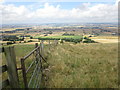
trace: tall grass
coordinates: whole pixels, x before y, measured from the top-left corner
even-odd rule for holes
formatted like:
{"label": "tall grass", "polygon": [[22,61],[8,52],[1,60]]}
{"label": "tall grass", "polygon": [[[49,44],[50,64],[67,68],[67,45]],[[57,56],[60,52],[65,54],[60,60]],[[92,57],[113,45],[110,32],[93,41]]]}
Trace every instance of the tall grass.
{"label": "tall grass", "polygon": [[[56,45],[58,46],[51,45],[51,47],[49,51],[49,46],[47,45],[44,46],[44,55],[46,58],[50,66],[48,69],[50,69],[49,73],[48,74],[48,78],[46,82],[44,87],[49,88],[92,88],[115,88],[117,87],[118,79],[118,73],[117,75],[118,70],[117,66],[118,54],[118,48],[117,44],[109,44],[95,43],[87,44],[83,43],[77,44],[68,43],[65,43],[61,44]],[[15,45],[15,49],[17,62],[17,66],[20,67],[20,58],[28,54],[28,53],[34,49],[34,45]],[[20,84],[22,88],[23,86],[22,74],[19,70],[19,74]],[[32,60],[33,57],[29,57],[31,58],[26,61],[26,65],[29,65]],[[2,60],[5,61],[4,59],[4,55]],[[3,62],[4,65],[5,62]],[[30,74],[27,75],[30,76]]]}
{"label": "tall grass", "polygon": [[118,76],[117,72],[118,72],[117,66],[118,54],[118,50],[117,44],[102,44],[98,43],[90,44],[68,44],[70,43],[66,44],[58,45],[56,48],[55,47],[53,52],[51,52],[48,58],[48,60],[50,64],[50,66],[49,78],[46,83],[46,87],[51,88],[91,88],[116,88],[117,86],[118,80]]}

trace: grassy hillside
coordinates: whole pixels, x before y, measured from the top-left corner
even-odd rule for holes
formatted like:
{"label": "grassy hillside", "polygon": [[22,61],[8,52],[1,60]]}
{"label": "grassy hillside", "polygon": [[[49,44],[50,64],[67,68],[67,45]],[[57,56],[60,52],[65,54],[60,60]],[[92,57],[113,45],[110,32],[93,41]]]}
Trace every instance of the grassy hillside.
{"label": "grassy hillside", "polygon": [[48,79],[46,83],[46,87],[53,88],[68,88],[72,87],[81,88],[113,88],[117,87],[117,82],[118,77],[117,70],[117,62],[118,58],[117,53],[117,43],[115,44],[102,44],[98,43],[90,44],[68,44],[70,43],[66,44],[59,45],[55,48],[54,48],[53,52],[49,54],[48,60],[50,64],[50,70],[48,75]]}
{"label": "grassy hillside", "polygon": [[[118,52],[117,43],[110,43],[112,44],[106,43],[107,44],[98,43],[84,44],[86,43],[74,44],[70,43],[66,42],[68,43],[58,44],[56,47],[52,45],[52,46],[49,52],[49,48],[46,44],[45,47],[45,56],[47,59],[50,65],[49,70],[50,71],[45,73],[49,75],[48,76],[47,80],[45,83],[45,87],[52,88],[69,88],[73,87],[80,88],[113,88],[117,87],[118,78],[117,69],[117,65],[118,55],[117,57]],[[30,45],[24,44],[26,45],[15,45],[15,49],[17,61],[17,66],[20,67],[20,58],[26,55],[31,51],[33,50],[34,46],[35,45]],[[21,76],[22,78],[22,73],[20,72],[19,71],[20,83],[23,87],[23,82]],[[27,59],[26,65],[29,65],[32,60],[32,56],[28,61]],[[5,61],[4,58],[4,54],[3,57],[3,61]]]}

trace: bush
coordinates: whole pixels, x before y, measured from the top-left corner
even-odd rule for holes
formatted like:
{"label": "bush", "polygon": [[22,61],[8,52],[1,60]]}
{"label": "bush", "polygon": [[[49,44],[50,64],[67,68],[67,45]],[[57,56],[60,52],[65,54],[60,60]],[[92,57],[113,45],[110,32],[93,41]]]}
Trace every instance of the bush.
{"label": "bush", "polygon": [[7,45],[14,44],[13,42],[7,42]]}
{"label": "bush", "polygon": [[14,44],[17,42],[13,41]]}
{"label": "bush", "polygon": [[82,39],[78,39],[68,38],[64,38],[61,40],[65,40],[66,42],[70,42],[79,43],[83,40]]}
{"label": "bush", "polygon": [[32,35],[30,38],[31,39],[33,39]]}
{"label": "bush", "polygon": [[4,35],[6,36],[2,36],[3,41],[14,41],[20,39],[15,35]]}
{"label": "bush", "polygon": [[90,39],[86,38],[84,42],[83,40],[83,43],[97,43],[95,41]]}
{"label": "bush", "polygon": [[30,42],[34,42],[31,40],[27,41]]}
{"label": "bush", "polygon": [[81,39],[67,38],[61,38],[63,39],[59,38],[38,38],[38,40],[62,40],[63,43],[63,40],[67,42],[81,43],[80,42],[82,41],[82,37]]}
{"label": "bush", "polygon": [[65,33],[61,36],[74,36],[74,34]]}
{"label": "bush", "polygon": [[63,43],[63,40],[61,40],[60,43]]}

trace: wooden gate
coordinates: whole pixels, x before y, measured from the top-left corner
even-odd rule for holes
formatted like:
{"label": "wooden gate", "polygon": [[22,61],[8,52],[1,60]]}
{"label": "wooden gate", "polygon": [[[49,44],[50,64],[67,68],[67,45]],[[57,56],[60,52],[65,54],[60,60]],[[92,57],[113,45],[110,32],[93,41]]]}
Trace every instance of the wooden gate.
{"label": "wooden gate", "polygon": [[[43,68],[44,70],[43,64],[47,64],[48,66],[48,64],[45,59],[44,56],[44,52],[43,48],[44,48],[43,42],[42,40],[39,46],[37,42],[35,45],[35,49],[33,50],[27,55],[20,59],[21,63],[21,67],[19,68],[17,68],[16,57],[14,49],[14,46],[8,46],[0,49],[0,53],[4,53],[6,58],[6,65],[0,67],[1,71],[0,74],[5,73],[3,72],[7,72],[8,76],[8,79],[4,80],[6,81],[1,82],[2,88],[6,88],[6,86],[10,86],[10,88],[20,88],[21,86],[19,80],[20,82],[20,77],[18,75],[18,70],[21,70],[22,72],[22,78],[21,76],[22,80],[23,78],[24,88],[37,88],[41,87],[41,81],[43,77]],[[54,44],[57,45],[56,41],[55,40]],[[49,45],[50,47],[50,42]]]}
{"label": "wooden gate", "polygon": [[[21,59],[21,68],[23,76],[24,86],[26,88],[39,88],[41,83],[41,81],[43,74],[42,75],[43,69],[43,61],[47,63],[48,64],[43,56],[43,42],[42,44],[41,42],[39,47],[37,42],[35,45],[35,49],[29,53],[29,54],[22,58]],[[27,58],[31,58],[29,57],[33,55],[34,56],[34,60],[32,60],[32,62],[28,65],[26,65],[25,61],[30,60]],[[27,66],[29,67],[26,67]]]}

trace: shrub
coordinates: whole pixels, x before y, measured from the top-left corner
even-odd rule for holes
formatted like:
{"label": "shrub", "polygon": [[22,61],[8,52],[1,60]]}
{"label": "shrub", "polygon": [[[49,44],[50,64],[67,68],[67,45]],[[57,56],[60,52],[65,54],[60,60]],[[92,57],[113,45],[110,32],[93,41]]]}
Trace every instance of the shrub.
{"label": "shrub", "polygon": [[65,33],[61,36],[74,36],[74,34]]}
{"label": "shrub", "polygon": [[32,35],[30,38],[31,39],[33,39]]}
{"label": "shrub", "polygon": [[60,43],[63,43],[63,40],[61,40]]}
{"label": "shrub", "polygon": [[30,42],[34,42],[31,40],[27,41]]}
{"label": "shrub", "polygon": [[95,41],[90,39],[86,38],[84,42],[83,40],[83,43],[97,43]]}
{"label": "shrub", "polygon": [[7,45],[14,44],[13,42],[7,42]]}
{"label": "shrub", "polygon": [[16,35],[4,35],[6,36],[2,36],[3,41],[13,41],[19,39]]}

